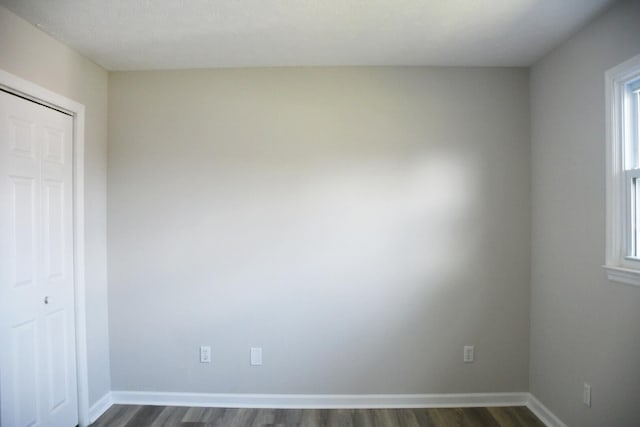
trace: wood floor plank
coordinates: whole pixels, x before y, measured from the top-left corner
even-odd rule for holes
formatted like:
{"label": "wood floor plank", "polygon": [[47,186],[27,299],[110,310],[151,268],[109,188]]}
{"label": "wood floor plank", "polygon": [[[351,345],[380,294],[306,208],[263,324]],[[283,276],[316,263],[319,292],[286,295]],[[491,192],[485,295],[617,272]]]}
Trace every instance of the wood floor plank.
{"label": "wood floor plank", "polygon": [[327,418],[328,412],[324,409],[310,409],[308,410],[304,410],[300,426],[305,427],[314,427],[327,426]]}
{"label": "wood floor plank", "polygon": [[205,407],[190,407],[184,415],[182,419],[182,422],[202,422],[203,420],[203,416],[207,408]]}
{"label": "wood floor plank", "polygon": [[500,427],[517,427],[519,424],[517,418],[507,408],[499,407],[491,407],[487,409],[496,421]]}
{"label": "wood floor plank", "polygon": [[148,427],[167,427],[180,425],[183,418],[189,408],[185,407],[178,407],[168,406],[166,407],[162,407],[163,409],[161,413],[157,417]]}
{"label": "wood floor plank", "polygon": [[511,408],[515,414],[518,420],[520,421],[521,425],[528,426],[541,427],[545,427],[543,423],[526,407],[515,407]]}
{"label": "wood floor plank", "polygon": [[386,409],[376,409],[371,411],[372,413],[373,426],[376,427],[390,426],[399,425],[397,417],[394,410]]}
{"label": "wood floor plank", "polygon": [[430,409],[422,408],[412,409],[413,412],[418,422],[418,425],[422,427],[435,427],[436,423],[434,420]]}
{"label": "wood floor plank", "polygon": [[434,408],[432,412],[434,416],[435,424],[438,427],[462,426],[462,410],[459,408]]}
{"label": "wood floor plank", "polygon": [[227,414],[228,408],[210,408],[213,409],[205,414],[206,418],[205,421],[207,421],[210,426],[224,426],[223,421]]}
{"label": "wood floor plank", "polygon": [[96,427],[102,427],[117,426],[122,427],[126,425],[129,421],[142,407],[138,405],[114,405],[92,425]]}
{"label": "wood floor plank", "polygon": [[498,423],[491,413],[485,408],[465,408],[462,412],[462,421],[463,425],[467,425],[471,427],[500,427]]}
{"label": "wood floor plank", "polygon": [[354,427],[373,427],[373,422],[371,418],[371,414],[369,410],[363,409],[355,409],[352,413],[352,418]]}
{"label": "wood floor plank", "polygon": [[211,425],[215,425],[216,421],[223,416],[226,409],[224,408],[214,408],[208,407],[210,408],[206,408],[206,409],[202,415],[202,420],[207,423]]}
{"label": "wood floor plank", "polygon": [[266,409],[257,409],[253,420],[252,424],[247,424],[247,426],[256,427],[260,427],[269,425],[269,426],[274,424],[275,416],[275,409]]}
{"label": "wood floor plank", "polygon": [[302,420],[303,416],[303,409],[293,409],[285,410],[281,409],[277,412],[281,415],[275,420],[279,423],[283,423],[286,426],[297,426],[301,425]]}
{"label": "wood floor plank", "polygon": [[[273,412],[273,426],[286,426],[287,424],[287,410],[281,409],[274,409]],[[288,424],[291,425],[297,425],[297,423],[293,424]]]}
{"label": "wood floor plank", "polygon": [[255,409],[234,408],[226,411],[225,415],[220,424],[214,424],[219,426],[228,427],[245,427],[252,426],[255,418],[257,414],[257,410]]}
{"label": "wood floor plank", "polygon": [[160,406],[142,406],[131,418],[123,427],[135,427],[143,425],[147,426],[151,425],[156,418],[160,415],[164,408]]}
{"label": "wood floor plank", "polygon": [[349,409],[337,409],[335,410],[329,410],[327,424],[331,426],[340,427],[353,427],[352,415],[352,411]]}
{"label": "wood floor plank", "polygon": [[112,405],[91,427],[321,427],[325,426],[338,427],[530,427],[544,427],[543,423],[526,407],[466,408],[440,408],[428,409],[420,408],[398,409],[256,409],[188,407],[142,406],[130,405]]}
{"label": "wood floor plank", "polygon": [[413,409],[398,409],[396,411],[398,420],[400,425],[408,427],[420,427],[420,424],[417,418],[417,411]]}

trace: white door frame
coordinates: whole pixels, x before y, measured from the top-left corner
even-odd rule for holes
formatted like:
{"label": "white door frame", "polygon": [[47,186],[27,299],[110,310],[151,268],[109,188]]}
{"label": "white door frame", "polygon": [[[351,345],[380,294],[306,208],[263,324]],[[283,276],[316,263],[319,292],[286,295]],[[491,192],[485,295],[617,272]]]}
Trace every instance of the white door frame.
{"label": "white door frame", "polygon": [[77,102],[0,69],[0,87],[4,90],[17,95],[71,114],[73,118],[73,217],[74,253],[74,307],[76,335],[75,339],[77,387],[78,395],[78,413],[79,425],[83,427],[89,425],[89,390],[87,352],[85,278],[85,243],[84,208],[84,144],[85,122],[85,106]]}

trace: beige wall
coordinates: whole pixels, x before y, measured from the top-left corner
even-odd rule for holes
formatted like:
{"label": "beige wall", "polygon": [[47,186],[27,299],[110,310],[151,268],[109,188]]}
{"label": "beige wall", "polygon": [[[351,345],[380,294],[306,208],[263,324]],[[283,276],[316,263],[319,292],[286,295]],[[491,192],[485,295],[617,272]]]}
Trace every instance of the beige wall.
{"label": "beige wall", "polygon": [[94,402],[110,390],[107,310],[106,251],[106,155],[107,133],[107,92],[108,76],[106,71],[50,37],[4,8],[0,6],[0,69],[4,70],[85,105],[86,109],[85,157],[86,253],[87,316],[90,396],[90,404]]}
{"label": "beige wall", "polygon": [[[532,204],[533,208],[531,322],[531,392],[570,426],[637,426],[640,419],[640,289],[608,282],[601,267],[605,259],[605,109],[604,74],[606,70],[640,53],[640,1],[622,1],[533,67],[531,79],[532,114]],[[586,408],[582,403],[583,381],[592,384],[592,408]]]}
{"label": "beige wall", "polygon": [[[109,298],[113,390],[287,393],[426,393],[528,391],[529,273],[529,123],[528,72],[524,69],[373,68],[315,69],[111,72],[109,83]],[[264,348],[264,366],[249,367],[249,346]],[[213,346],[213,364],[199,364],[198,349],[203,343]],[[462,364],[463,344],[476,344],[477,363]]]}

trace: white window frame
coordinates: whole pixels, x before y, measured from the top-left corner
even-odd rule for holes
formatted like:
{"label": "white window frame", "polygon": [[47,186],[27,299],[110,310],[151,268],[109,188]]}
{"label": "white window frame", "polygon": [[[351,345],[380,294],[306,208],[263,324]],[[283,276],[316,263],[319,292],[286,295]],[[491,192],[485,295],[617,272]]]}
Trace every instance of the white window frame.
{"label": "white window frame", "polygon": [[[640,286],[640,256],[631,257],[633,241],[631,235],[634,222],[632,215],[633,210],[631,193],[634,189],[633,180],[637,179],[640,186],[640,153],[631,141],[638,139],[638,96],[632,95],[640,81],[640,55],[639,55],[605,72],[606,96],[606,136],[607,142],[606,163],[606,259],[604,267],[610,281]],[[636,248],[636,254],[640,254],[640,248]],[[640,223],[634,225],[640,228]],[[635,89],[631,89],[632,82]]]}

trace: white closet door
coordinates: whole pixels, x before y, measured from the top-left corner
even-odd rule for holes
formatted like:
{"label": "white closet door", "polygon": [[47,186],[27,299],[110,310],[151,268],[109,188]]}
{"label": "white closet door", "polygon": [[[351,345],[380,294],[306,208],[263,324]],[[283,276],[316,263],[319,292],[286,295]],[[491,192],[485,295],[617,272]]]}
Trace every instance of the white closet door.
{"label": "white closet door", "polygon": [[0,414],[2,427],[50,426],[71,427],[78,423],[76,380],[73,264],[72,166],[73,118],[65,114],[4,92],[0,92]]}

